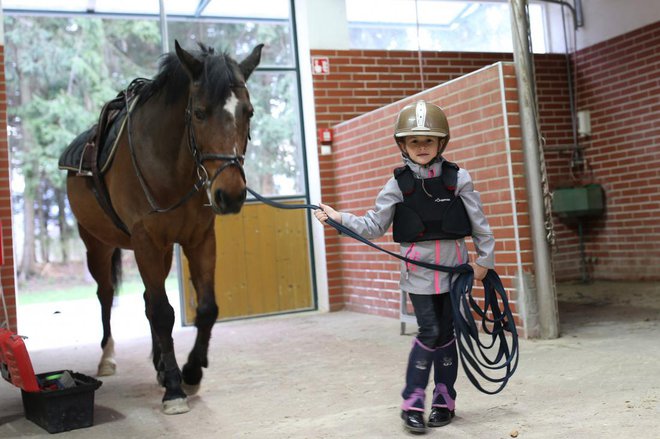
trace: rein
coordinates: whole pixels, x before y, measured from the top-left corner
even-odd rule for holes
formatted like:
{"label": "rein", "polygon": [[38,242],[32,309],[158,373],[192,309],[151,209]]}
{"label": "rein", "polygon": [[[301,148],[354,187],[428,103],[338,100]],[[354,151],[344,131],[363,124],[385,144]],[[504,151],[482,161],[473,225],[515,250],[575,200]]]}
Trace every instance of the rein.
{"label": "rein", "polygon": [[[482,282],[484,287],[484,306],[480,306],[471,294],[474,277],[473,268],[467,263],[455,267],[445,266],[414,260],[380,247],[342,224],[328,218],[325,222],[341,233],[398,259],[425,268],[450,274],[450,294],[458,349],[462,365],[467,377],[478,390],[487,394],[498,394],[505,386],[517,368],[519,355],[517,330],[509,302],[500,278],[494,270],[489,270]],[[317,210],[321,207],[311,204],[284,204],[265,198],[247,186],[246,190],[258,200],[272,207],[283,209],[298,209]],[[490,342],[484,342],[480,339],[478,327],[472,311],[479,316],[482,331],[490,337]],[[489,382],[499,384],[495,390],[487,390],[479,382],[477,375]],[[503,377],[493,377],[488,371],[502,371]],[[493,358],[487,353],[495,348],[496,353]],[[511,348],[506,337],[507,331],[511,337]]]}
{"label": "rein", "polygon": [[[242,164],[245,156],[237,154],[233,155],[201,152],[196,141],[191,118],[192,96],[190,96],[185,112],[185,124],[188,135],[187,142],[196,167],[197,179],[190,190],[176,202],[165,208],[160,207],[150,191],[138,163],[136,154],[132,139],[131,120],[131,109],[129,105],[129,93],[137,87],[150,80],[138,78],[131,82],[124,93],[127,111],[127,135],[132,164],[141,187],[151,207],[153,213],[164,213],[172,211],[184,204],[197,192],[205,187],[210,206],[215,213],[219,213],[212,202],[211,185],[220,173],[231,166],[235,166],[239,168],[242,178],[246,181],[244,170]],[[224,160],[224,164],[217,168],[213,175],[210,179],[208,172],[204,166],[204,162],[211,160]]]}

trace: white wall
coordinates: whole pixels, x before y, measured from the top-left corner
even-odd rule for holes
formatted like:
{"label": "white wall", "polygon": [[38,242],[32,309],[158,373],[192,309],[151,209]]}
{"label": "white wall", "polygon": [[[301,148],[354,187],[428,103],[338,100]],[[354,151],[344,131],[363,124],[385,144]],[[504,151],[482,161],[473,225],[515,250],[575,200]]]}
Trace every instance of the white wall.
{"label": "white wall", "polygon": [[[642,27],[660,20],[660,0],[582,0],[584,21],[584,26],[573,32],[573,18],[565,7],[569,51],[579,50]],[[349,41],[346,16],[345,0],[306,0],[306,5],[309,30],[309,48],[314,49],[328,49],[345,50],[349,48]],[[560,6],[546,2],[546,14],[550,22],[550,27],[547,31],[548,49],[554,53],[564,53],[565,49]]]}
{"label": "white wall", "polygon": [[[316,136],[316,125],[314,95],[310,57],[310,42],[313,31],[310,27],[310,3],[315,3],[321,1],[294,0],[300,65],[301,95],[303,119],[303,134],[305,138],[308,178],[309,196],[312,204],[318,204],[321,200],[321,190],[320,169]],[[317,304],[320,311],[326,312],[330,310],[327,271],[327,264],[325,248],[325,228],[317,220],[312,220],[312,233],[315,268],[315,279],[317,290]]]}
{"label": "white wall", "polygon": [[577,50],[582,49],[642,27],[660,20],[660,0],[582,0],[584,16],[584,26],[577,31]]}
{"label": "white wall", "polygon": [[344,0],[306,0],[305,4],[307,11],[307,16],[309,32],[308,37],[308,41],[310,49],[322,49],[345,50],[349,49],[349,39],[347,22],[346,17],[346,8]]}

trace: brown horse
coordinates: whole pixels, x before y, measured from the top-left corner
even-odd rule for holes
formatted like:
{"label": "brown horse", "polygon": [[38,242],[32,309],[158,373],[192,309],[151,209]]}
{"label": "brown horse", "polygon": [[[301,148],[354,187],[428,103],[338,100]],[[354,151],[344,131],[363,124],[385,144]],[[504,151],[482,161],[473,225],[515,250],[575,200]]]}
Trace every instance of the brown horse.
{"label": "brown horse", "polygon": [[[151,326],[154,364],[159,382],[164,386],[163,411],[169,415],[189,411],[184,385],[189,393],[196,391],[202,379],[202,367],[208,367],[207,356],[211,330],[218,314],[214,291],[215,248],[214,215],[240,212],[246,196],[246,182],[242,166],[249,136],[249,128],[253,110],[245,82],[260,62],[262,45],[258,46],[240,63],[201,44],[199,51],[186,51],[176,42],[176,52],[162,57],[158,74],[137,91],[137,102],[129,113],[126,127],[120,135],[110,167],[102,175],[109,201],[104,208],[95,195],[99,191],[92,178],[70,171],[67,177],[68,197],[87,251],[88,268],[98,285],[97,294],[102,310],[103,339],[99,375],[110,375],[115,372],[114,347],[110,325],[111,308],[114,296],[119,249],[132,249],[145,287],[144,295],[146,314]],[[197,297],[196,320],[197,338],[182,370],[176,362],[172,336],[174,311],[166,296],[165,281],[171,267],[174,243],[179,243],[189,262],[191,277]]]}

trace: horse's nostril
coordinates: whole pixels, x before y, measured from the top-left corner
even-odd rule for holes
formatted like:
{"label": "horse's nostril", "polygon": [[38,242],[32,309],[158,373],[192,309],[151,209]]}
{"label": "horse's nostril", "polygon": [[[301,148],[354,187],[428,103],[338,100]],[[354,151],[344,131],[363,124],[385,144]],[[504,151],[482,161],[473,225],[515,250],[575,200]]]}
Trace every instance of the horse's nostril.
{"label": "horse's nostril", "polygon": [[219,189],[215,191],[215,201],[216,205],[222,208],[223,207],[225,202],[224,199],[224,194],[222,190]]}
{"label": "horse's nostril", "polygon": [[215,205],[219,208],[222,213],[236,213],[240,212],[242,206],[246,198],[247,192],[245,189],[239,193],[235,195],[229,195],[222,190],[219,189],[214,192],[214,197]]}

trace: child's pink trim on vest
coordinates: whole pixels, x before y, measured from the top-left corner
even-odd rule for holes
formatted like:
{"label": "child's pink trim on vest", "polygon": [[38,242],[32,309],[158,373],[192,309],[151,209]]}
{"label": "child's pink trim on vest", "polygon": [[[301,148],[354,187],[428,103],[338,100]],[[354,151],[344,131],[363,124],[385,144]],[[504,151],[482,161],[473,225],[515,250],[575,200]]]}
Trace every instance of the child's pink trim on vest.
{"label": "child's pink trim on vest", "polygon": [[460,251],[460,247],[457,240],[456,242],[455,240],[456,252],[460,266],[461,265],[463,264],[463,260],[462,255]]}
{"label": "child's pink trim on vest", "polygon": [[[405,255],[406,258],[411,259],[411,253],[414,248],[415,244],[416,243],[412,243]],[[412,268],[409,262],[405,262],[405,266],[407,271],[409,271],[411,267]]]}

